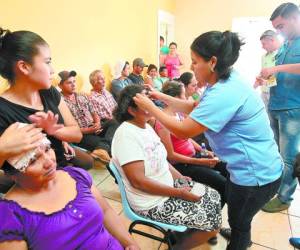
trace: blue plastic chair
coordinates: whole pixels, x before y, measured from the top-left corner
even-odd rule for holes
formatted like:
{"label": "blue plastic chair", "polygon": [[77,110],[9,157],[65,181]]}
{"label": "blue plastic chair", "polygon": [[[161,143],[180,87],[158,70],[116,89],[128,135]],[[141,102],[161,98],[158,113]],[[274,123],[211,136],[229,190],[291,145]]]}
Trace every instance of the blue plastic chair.
{"label": "blue plastic chair", "polygon": [[88,150],[73,144],[70,144],[70,146],[73,146],[71,147],[76,148],[84,152],[89,153],[89,151]]}
{"label": "blue plastic chair", "polygon": [[[183,232],[187,230],[186,226],[167,224],[151,220],[143,217],[135,213],[131,208],[128,202],[122,178],[116,166],[110,161],[109,168],[113,173],[118,183],[119,188],[121,195],[122,203],[125,215],[129,218],[132,222],[129,227],[129,232],[130,234],[134,233],[153,239],[167,244],[169,249],[172,249],[172,239],[171,239],[173,231],[179,232]],[[165,236],[162,238],[133,228],[137,225],[143,225],[148,226],[157,230],[161,232]]]}

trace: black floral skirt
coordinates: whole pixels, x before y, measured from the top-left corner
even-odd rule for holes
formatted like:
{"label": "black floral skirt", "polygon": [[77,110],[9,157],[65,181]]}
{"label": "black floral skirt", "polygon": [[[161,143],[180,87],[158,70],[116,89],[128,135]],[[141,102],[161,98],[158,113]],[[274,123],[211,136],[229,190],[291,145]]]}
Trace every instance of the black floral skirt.
{"label": "black floral skirt", "polygon": [[[135,211],[142,216],[153,220],[165,223],[179,225],[183,225],[189,228],[192,228],[204,231],[212,231],[220,228],[222,222],[221,211],[221,201],[219,193],[215,190],[205,185],[198,183],[195,185],[201,185],[202,189],[201,194],[199,194],[202,198],[197,202],[188,201],[178,198],[172,197],[163,203],[149,210]],[[176,180],[173,186],[178,187],[182,186]]]}

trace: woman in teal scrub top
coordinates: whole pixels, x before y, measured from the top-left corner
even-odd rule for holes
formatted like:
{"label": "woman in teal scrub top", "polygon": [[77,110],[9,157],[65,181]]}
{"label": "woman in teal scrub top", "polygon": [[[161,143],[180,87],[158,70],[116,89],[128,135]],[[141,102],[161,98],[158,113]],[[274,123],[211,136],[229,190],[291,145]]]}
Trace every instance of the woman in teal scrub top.
{"label": "woman in teal scrub top", "polygon": [[206,89],[199,103],[179,100],[154,91],[150,91],[150,97],[161,100],[174,107],[180,112],[184,112],[188,115],[184,121],[180,122],[167,115],[154,105],[150,99],[145,96],[139,94],[135,97],[135,101],[139,107],[148,111],[176,136],[183,138],[189,138],[204,133],[216,155],[222,160],[227,162],[227,169],[230,174],[227,184],[228,219],[231,229],[231,240],[226,250],[246,250],[251,241],[251,223],[254,216],[276,193],[280,185],[283,166],[264,105],[259,96],[253,90],[251,84],[246,82],[231,66],[238,60],[240,48],[243,44],[239,39],[236,33],[228,32],[211,31],[203,34],[194,40],[191,46],[191,56],[192,62],[191,69],[193,70],[198,83],[207,83]]}

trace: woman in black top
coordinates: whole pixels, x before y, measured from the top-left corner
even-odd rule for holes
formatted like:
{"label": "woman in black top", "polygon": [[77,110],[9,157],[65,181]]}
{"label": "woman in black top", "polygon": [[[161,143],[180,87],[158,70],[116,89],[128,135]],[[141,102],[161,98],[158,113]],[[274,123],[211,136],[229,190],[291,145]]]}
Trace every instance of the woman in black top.
{"label": "woman in black top", "polygon": [[11,32],[0,28],[0,75],[8,81],[11,87],[0,96],[0,134],[11,124],[15,122],[33,123],[42,128],[50,140],[55,151],[60,166],[65,165],[64,149],[61,141],[72,142],[80,142],[82,135],[77,124],[57,90],[51,86],[51,79],[54,72],[51,65],[51,58],[49,46],[39,35],[29,31],[21,31]]}

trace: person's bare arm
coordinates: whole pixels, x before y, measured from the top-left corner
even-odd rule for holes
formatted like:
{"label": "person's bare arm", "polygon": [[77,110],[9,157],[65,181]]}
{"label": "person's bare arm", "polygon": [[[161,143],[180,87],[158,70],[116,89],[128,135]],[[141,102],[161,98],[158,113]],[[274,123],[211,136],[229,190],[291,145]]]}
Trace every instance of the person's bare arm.
{"label": "person's bare arm", "polygon": [[171,139],[171,135],[169,131],[165,128],[163,127],[157,131],[157,133],[159,136],[167,151],[168,159],[168,160],[180,163],[195,164],[196,164],[195,159],[196,158],[194,158],[180,154],[174,151],[174,148]]}
{"label": "person's bare arm", "polygon": [[[149,194],[170,197],[175,197],[187,200],[193,201],[197,201],[201,198],[189,192],[191,190],[187,188],[175,188],[153,180],[145,176],[144,161],[135,161],[124,165],[122,167],[127,178],[132,186],[137,189]],[[177,176],[181,177],[181,174]],[[172,175],[173,174],[171,170]]]}
{"label": "person's bare arm", "polygon": [[[205,132],[207,128],[201,124],[188,117],[182,121],[179,121],[165,113],[153,104],[153,103],[149,98],[142,94],[137,94],[134,98],[135,103],[137,104],[140,109],[146,110],[158,120],[159,120],[162,125],[172,133],[178,137],[181,138],[190,138]],[[179,100],[179,99],[174,98],[174,99]]]}
{"label": "person's bare arm", "polygon": [[178,55],[180,66],[181,68],[184,64],[182,58],[180,55]]}
{"label": "person's bare arm", "polygon": [[28,249],[27,245],[25,241],[21,240],[19,241],[16,240],[12,241],[5,241],[0,243],[0,250],[26,250]]}
{"label": "person's bare arm", "polygon": [[120,242],[125,249],[135,250],[139,250],[140,249],[137,244],[133,239],[126,229],[121,220],[120,216],[113,210],[105,199],[94,185],[92,185],[91,191],[93,195],[99,204],[99,205],[102,209],[104,214],[104,225],[107,230]]}
{"label": "person's bare arm", "polygon": [[190,141],[193,145],[196,151],[200,152],[202,149],[200,145],[193,139],[189,138],[191,139],[189,139]]}
{"label": "person's bare arm", "polygon": [[195,101],[191,100],[183,100],[176,98],[173,97],[160,92],[152,88],[150,87],[152,86],[146,86],[150,88],[149,95],[151,98],[163,101],[165,103],[168,105],[172,106],[175,111],[183,113],[188,114],[189,114],[197,104]]}
{"label": "person's bare arm", "polygon": [[77,123],[73,117],[68,107],[62,98],[58,107],[58,108],[64,120],[64,124],[58,124],[58,120],[59,118],[58,114],[54,114],[50,109],[47,113],[40,111],[28,117],[32,123],[41,128],[49,135],[53,136],[59,140],[69,142],[80,142],[82,138],[82,134],[80,129]]}
{"label": "person's bare arm", "polygon": [[[163,128],[161,128],[157,132],[167,151],[169,161],[174,161],[180,163],[192,164],[194,165],[205,166],[214,167],[217,163],[219,160],[215,158],[195,158],[183,155],[178,153],[174,151],[173,145],[170,137],[170,133],[167,129]],[[193,142],[201,148],[199,144],[198,144],[192,140],[192,144]]]}
{"label": "person's bare arm", "polygon": [[169,163],[169,169],[171,173],[174,180],[184,178],[187,176],[184,176],[177,170]]}
{"label": "person's bare arm", "polygon": [[260,74],[262,78],[267,79],[271,76],[277,73],[281,72],[293,74],[300,74],[300,63],[295,63],[297,64],[284,64],[271,67],[262,69]]}

